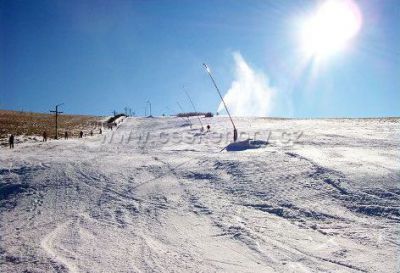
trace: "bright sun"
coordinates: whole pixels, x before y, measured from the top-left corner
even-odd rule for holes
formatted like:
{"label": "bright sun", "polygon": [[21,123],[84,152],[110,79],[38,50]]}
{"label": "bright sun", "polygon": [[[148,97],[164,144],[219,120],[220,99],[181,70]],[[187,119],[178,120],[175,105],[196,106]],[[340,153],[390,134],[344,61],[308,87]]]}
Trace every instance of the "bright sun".
{"label": "bright sun", "polygon": [[303,48],[306,55],[314,57],[324,57],[340,50],[357,34],[361,27],[362,20],[360,11],[356,4],[351,0],[326,0],[321,4],[313,15],[305,20],[302,26],[300,35]]}

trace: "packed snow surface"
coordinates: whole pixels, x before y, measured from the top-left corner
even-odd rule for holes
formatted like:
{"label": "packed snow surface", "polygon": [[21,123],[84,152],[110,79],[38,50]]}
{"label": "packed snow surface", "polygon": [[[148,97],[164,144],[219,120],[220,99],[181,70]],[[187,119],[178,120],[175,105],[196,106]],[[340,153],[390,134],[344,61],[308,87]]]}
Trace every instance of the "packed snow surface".
{"label": "packed snow surface", "polygon": [[241,140],[253,139],[255,147],[233,151],[226,150],[232,135],[229,121],[226,117],[203,118],[203,123],[212,125],[210,132],[201,132],[195,118],[191,129],[184,118],[127,118],[113,131],[87,138],[18,144],[14,150],[0,148],[0,272],[271,272],[399,272],[400,174],[400,123],[400,119],[358,119],[294,120],[251,118],[235,118]]}

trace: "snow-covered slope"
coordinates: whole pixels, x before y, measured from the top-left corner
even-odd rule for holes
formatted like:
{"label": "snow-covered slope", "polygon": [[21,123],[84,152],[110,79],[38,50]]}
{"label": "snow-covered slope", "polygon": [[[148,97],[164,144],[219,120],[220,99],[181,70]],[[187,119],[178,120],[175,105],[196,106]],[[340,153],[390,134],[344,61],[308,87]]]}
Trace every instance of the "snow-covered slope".
{"label": "snow-covered slope", "polygon": [[81,140],[62,140],[45,143],[29,143],[17,145],[15,150],[0,149],[0,272],[399,272],[400,176],[399,139],[400,119],[367,119],[293,120],[237,118],[236,122],[242,139],[268,140],[268,144],[255,149],[230,152],[223,150],[231,138],[229,120],[222,116],[202,121],[211,125],[211,131],[202,133],[197,129],[194,118],[192,130],[181,118],[128,118],[114,131]]}

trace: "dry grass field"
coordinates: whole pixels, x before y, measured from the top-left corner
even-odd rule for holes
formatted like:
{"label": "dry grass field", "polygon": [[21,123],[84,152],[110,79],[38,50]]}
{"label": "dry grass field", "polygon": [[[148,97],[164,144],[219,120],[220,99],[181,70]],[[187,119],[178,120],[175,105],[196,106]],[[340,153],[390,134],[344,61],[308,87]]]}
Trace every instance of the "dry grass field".
{"label": "dry grass field", "polygon": [[[55,116],[51,114],[39,113],[24,112],[4,110],[0,110],[0,139],[5,138],[10,134],[13,134],[17,136],[42,136],[44,131],[46,131],[49,138],[54,138],[55,134]],[[64,136],[64,132],[68,131],[70,137],[77,137],[81,129],[85,134],[99,126],[101,123],[101,117],[80,115],[67,115],[61,114],[58,118],[59,137]]]}

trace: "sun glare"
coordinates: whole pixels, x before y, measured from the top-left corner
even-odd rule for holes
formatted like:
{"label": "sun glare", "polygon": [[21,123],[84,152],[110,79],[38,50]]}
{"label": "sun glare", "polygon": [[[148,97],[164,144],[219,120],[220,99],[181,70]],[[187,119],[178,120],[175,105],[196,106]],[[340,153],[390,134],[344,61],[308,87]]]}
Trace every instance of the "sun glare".
{"label": "sun glare", "polygon": [[360,30],[362,21],[361,13],[357,5],[351,0],[325,0],[318,8],[314,14],[313,14],[303,22],[300,35],[303,49],[306,55],[314,57],[324,57],[340,50],[345,47],[348,43],[357,33]]}

